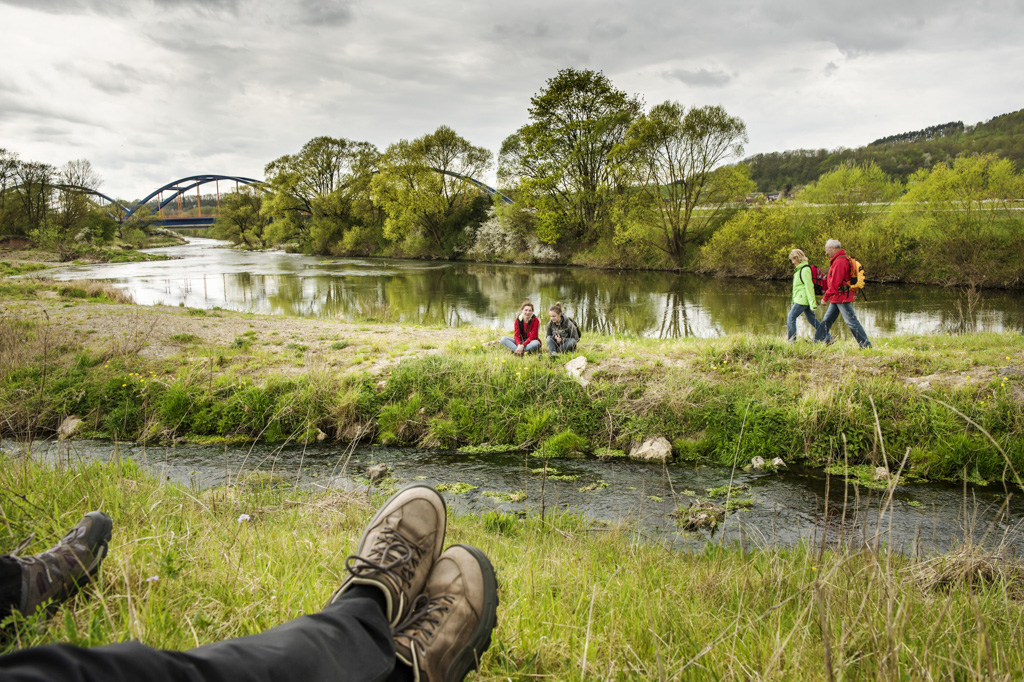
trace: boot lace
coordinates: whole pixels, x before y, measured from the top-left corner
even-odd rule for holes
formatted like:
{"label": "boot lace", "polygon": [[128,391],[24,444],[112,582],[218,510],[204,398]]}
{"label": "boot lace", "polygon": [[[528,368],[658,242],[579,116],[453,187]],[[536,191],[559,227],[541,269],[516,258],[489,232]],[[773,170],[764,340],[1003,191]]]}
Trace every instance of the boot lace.
{"label": "boot lace", "polygon": [[396,576],[406,588],[410,587],[415,574],[415,569],[422,554],[423,550],[408,540],[396,530],[386,526],[381,531],[366,556],[350,555],[346,558],[345,567],[350,574],[356,577],[371,577],[381,574]]}
{"label": "boot lace", "polygon": [[440,625],[445,615],[449,613],[452,605],[456,602],[456,598],[450,595],[429,598],[424,594],[420,594],[413,602],[409,616],[395,627],[394,632],[396,636],[400,635],[408,638],[417,648],[421,657],[426,656],[426,645],[433,637],[436,630]]}

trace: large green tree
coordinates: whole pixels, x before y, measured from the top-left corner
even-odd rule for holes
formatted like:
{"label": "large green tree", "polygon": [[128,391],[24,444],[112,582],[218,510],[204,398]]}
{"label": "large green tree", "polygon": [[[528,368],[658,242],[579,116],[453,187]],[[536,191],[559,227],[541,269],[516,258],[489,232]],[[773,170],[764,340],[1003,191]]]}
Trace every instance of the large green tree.
{"label": "large green tree", "polygon": [[261,248],[265,246],[265,230],[270,221],[268,216],[263,212],[263,193],[262,188],[253,184],[240,188],[238,192],[229,194],[222,198],[219,217],[215,221],[213,232],[215,237],[229,240],[236,244],[244,245],[248,248]]}
{"label": "large green tree", "polygon": [[265,169],[266,183],[272,194],[266,201],[265,210],[275,221],[268,235],[271,241],[280,242],[296,237],[314,252],[325,252],[351,226],[373,219],[374,208],[370,202],[368,190],[371,177],[377,169],[381,153],[371,143],[321,136],[308,141],[297,154],[283,156],[269,163]]}
{"label": "large green tree", "polygon": [[624,186],[609,158],[612,149],[623,141],[626,132],[642,109],[641,100],[615,88],[601,71],[561,69],[531,101],[529,112],[530,122],[504,141],[500,150],[498,178],[501,182],[516,185],[520,200],[537,209],[538,237],[549,243],[572,240],[587,242],[597,238],[601,230],[609,225],[613,204]]}
{"label": "large green tree", "polygon": [[448,126],[442,125],[434,132],[411,141],[403,140],[389,146],[381,161],[379,174],[372,181],[373,196],[386,212],[384,235],[395,242],[418,236],[425,238],[432,253],[452,256],[458,248],[468,222],[479,212],[481,195],[479,190],[469,178],[477,179],[491,167],[492,153],[485,148],[474,146]]}
{"label": "large green tree", "polygon": [[[631,179],[632,210],[624,211],[614,227],[619,241],[643,240],[670,256],[678,266],[682,266],[690,244],[704,241],[714,226],[737,198],[745,195],[754,188],[746,165],[724,166],[724,162],[741,155],[747,138],[746,127],[742,119],[729,115],[721,105],[687,108],[675,102],[665,101],[638,118],[627,131],[624,143],[613,149],[613,157]],[[658,225],[656,230],[649,229],[652,223]]]}

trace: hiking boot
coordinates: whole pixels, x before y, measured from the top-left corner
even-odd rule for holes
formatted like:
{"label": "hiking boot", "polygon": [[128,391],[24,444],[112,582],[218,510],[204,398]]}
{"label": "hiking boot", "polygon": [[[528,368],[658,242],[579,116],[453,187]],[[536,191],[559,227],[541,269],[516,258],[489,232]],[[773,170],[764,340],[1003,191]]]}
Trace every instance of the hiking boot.
{"label": "hiking boot", "polygon": [[11,557],[20,565],[22,577],[20,602],[17,609],[23,614],[30,615],[46,602],[59,603],[87,583],[92,575],[96,572],[107,553],[112,531],[112,521],[105,513],[96,511],[90,512],[53,547],[42,553],[29,557]]}
{"label": "hiking boot", "polygon": [[446,550],[435,564],[427,582],[425,593],[419,597],[412,614],[394,630],[396,654],[399,661],[411,667],[417,682],[459,682],[470,671],[477,668],[480,658],[489,645],[492,631],[497,624],[496,613],[498,602],[496,579],[492,565],[481,550],[467,545],[455,545]]}
{"label": "hiking boot", "polygon": [[357,585],[367,585],[377,587],[383,591],[387,607],[385,613],[392,627],[407,617],[411,609],[413,601],[423,590],[430,572],[441,553],[446,529],[446,505],[441,495],[430,486],[419,484],[406,487],[390,498],[372,519],[360,541],[354,554],[347,557],[345,565],[349,574],[327,602],[333,603],[350,588]]}

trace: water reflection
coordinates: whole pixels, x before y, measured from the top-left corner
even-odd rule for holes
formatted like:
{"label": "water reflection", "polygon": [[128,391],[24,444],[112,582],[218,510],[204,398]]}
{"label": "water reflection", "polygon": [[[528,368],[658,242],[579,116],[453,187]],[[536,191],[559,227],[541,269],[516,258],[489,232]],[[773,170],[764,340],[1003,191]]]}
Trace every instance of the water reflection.
{"label": "water reflection", "polygon": [[[531,299],[540,311],[559,299],[586,331],[662,338],[705,337],[736,333],[783,334],[790,298],[790,283],[708,278],[661,272],[620,272],[574,268],[301,256],[279,252],[251,253],[224,248],[224,242],[194,237],[188,245],[154,250],[177,258],[169,261],[73,266],[52,271],[53,278],[83,278],[108,280],[131,293],[139,304],[178,304],[201,308],[221,307],[249,312],[451,326],[470,325],[505,329],[522,299]],[[962,322],[955,305],[959,292],[932,287],[872,284],[868,301],[857,302],[858,315],[869,335],[942,332]],[[977,318],[977,330],[1024,330],[1024,295],[1018,292],[985,291]],[[809,337],[810,329],[801,321],[800,334]],[[837,322],[840,337],[848,332]]]}

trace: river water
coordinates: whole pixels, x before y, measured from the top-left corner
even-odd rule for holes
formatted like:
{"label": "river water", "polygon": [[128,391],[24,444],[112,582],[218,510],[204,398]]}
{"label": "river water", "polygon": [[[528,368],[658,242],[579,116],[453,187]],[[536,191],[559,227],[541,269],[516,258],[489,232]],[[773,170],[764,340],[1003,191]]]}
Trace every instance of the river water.
{"label": "river water", "polygon": [[[753,501],[749,508],[729,515],[714,537],[718,540],[754,546],[791,545],[800,541],[873,543],[877,533],[883,545],[902,551],[932,553],[947,551],[968,536],[978,543],[993,544],[1004,542],[1016,552],[1024,550],[1024,500],[993,484],[985,487],[926,483],[897,486],[890,504],[884,492],[845,484],[842,477],[798,468],[776,475],[699,465],[651,465],[629,461],[549,460],[548,471],[574,480],[544,480],[531,470],[542,468],[543,462],[518,454],[473,456],[437,450],[327,445],[276,447],[267,445],[239,446],[178,445],[171,447],[116,444],[100,441],[79,441],[62,443],[32,442],[31,456],[52,461],[107,460],[118,457],[133,459],[159,477],[200,489],[240,479],[243,474],[260,471],[302,488],[368,489],[362,475],[370,464],[388,463],[397,486],[418,481],[430,484],[463,483],[477,487],[462,493],[444,493],[453,511],[472,514],[493,510],[516,514],[567,511],[581,514],[600,526],[624,524],[646,538],[684,547],[704,543],[708,534],[682,532],[669,514],[699,498],[706,500],[708,489],[728,485],[748,487],[738,497]],[[527,499],[518,502],[501,501],[485,493],[507,493],[525,491]],[[24,456],[26,446],[9,441],[0,444],[11,456]]]}
{"label": "river water", "polygon": [[[131,293],[137,303],[215,307],[249,312],[432,325],[506,327],[522,299],[530,299],[540,312],[556,301],[563,301],[570,315],[587,331],[662,338],[709,337],[735,333],[784,334],[791,290],[790,283],[711,278],[664,272],[608,271],[581,268],[484,264],[459,262],[317,257],[279,252],[248,252],[225,248],[226,242],[192,237],[188,245],[152,250],[175,258],[167,261],[69,266],[46,273],[55,279],[103,279]],[[870,337],[910,333],[940,333],[961,327],[965,318],[956,309],[961,296],[959,291],[925,286],[871,284],[869,272],[868,300],[857,301],[856,312]],[[974,315],[977,330],[1024,330],[1024,293],[986,290]],[[800,335],[809,336],[811,327],[800,321]],[[842,323],[835,324],[841,336],[848,332]]]}
{"label": "river water", "polygon": [[[707,495],[707,489],[730,484],[746,486],[751,508],[730,515],[716,537],[751,544],[791,544],[800,540],[833,541],[840,537],[870,541],[882,529],[885,543],[903,550],[940,552],[967,536],[992,542],[1006,538],[1015,549],[1024,549],[1020,528],[1024,503],[997,486],[982,487],[921,484],[899,486],[887,506],[880,491],[844,485],[842,478],[799,468],[774,476],[706,466],[652,466],[629,461],[565,460],[550,464],[569,480],[545,480],[530,471],[542,464],[519,455],[477,457],[442,451],[367,447],[350,451],[341,447],[201,446],[150,447],[87,441],[68,444],[33,443],[32,454],[51,459],[130,457],[160,476],[200,488],[235,480],[241,472],[271,471],[303,487],[361,487],[359,476],[370,463],[389,463],[398,482],[465,483],[476,487],[461,494],[445,493],[456,511],[475,513],[493,509],[516,514],[568,509],[605,524],[625,523],[641,534],[683,545],[702,541],[700,536],[680,532],[669,513]],[[137,303],[215,307],[259,313],[425,324],[504,326],[524,297],[532,300],[540,310],[560,299],[585,330],[650,337],[713,336],[732,333],[783,333],[790,292],[789,283],[704,278],[663,272],[617,272],[572,268],[302,256],[277,252],[242,252],[210,239],[192,238],[188,245],[153,250],[175,257],[168,261],[72,266],[51,271],[52,278],[105,280],[131,293]],[[962,324],[955,291],[926,287],[869,284],[870,300],[857,302],[858,315],[871,337],[902,333],[941,333]],[[1018,292],[985,291],[975,318],[978,330],[1024,330],[1024,297]],[[525,491],[524,502],[507,502],[484,494]],[[9,450],[22,448],[8,441],[0,445]]]}

